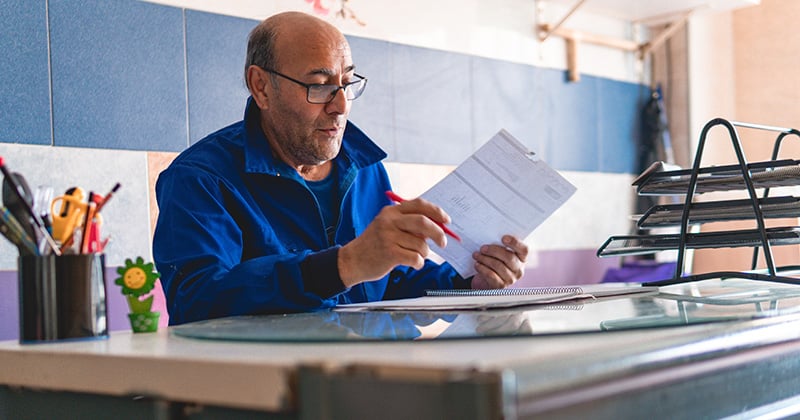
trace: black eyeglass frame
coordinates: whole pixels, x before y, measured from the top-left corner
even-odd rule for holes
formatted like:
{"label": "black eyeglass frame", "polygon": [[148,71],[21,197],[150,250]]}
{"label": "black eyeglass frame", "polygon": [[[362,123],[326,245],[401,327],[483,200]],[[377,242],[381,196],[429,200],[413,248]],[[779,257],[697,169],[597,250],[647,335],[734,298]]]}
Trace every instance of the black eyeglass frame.
{"label": "black eyeglass frame", "polygon": [[[314,104],[327,104],[333,101],[340,90],[344,91],[346,100],[351,101],[360,97],[366,87],[367,82],[367,78],[354,72],[354,76],[360,78],[359,80],[353,81],[340,86],[329,84],[308,84],[271,69],[265,68],[261,69],[267,72],[279,76],[306,88],[307,92],[306,98],[307,102]],[[327,101],[312,101],[312,88],[320,89],[321,88],[328,89],[331,87],[336,87],[330,93]],[[351,89],[350,92],[356,92],[355,96],[352,99],[347,97],[348,88],[355,85],[364,83],[360,90],[356,91]]]}

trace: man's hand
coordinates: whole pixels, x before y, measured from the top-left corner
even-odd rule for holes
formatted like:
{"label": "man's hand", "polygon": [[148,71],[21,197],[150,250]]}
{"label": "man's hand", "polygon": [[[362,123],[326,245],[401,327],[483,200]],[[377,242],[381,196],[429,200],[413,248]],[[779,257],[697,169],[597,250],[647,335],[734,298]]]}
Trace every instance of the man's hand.
{"label": "man's hand", "polygon": [[478,252],[473,253],[477,273],[472,280],[472,289],[494,289],[503,288],[511,285],[524,275],[525,265],[529,250],[526,244],[514,236],[506,235],[502,239],[503,245],[483,245]]}
{"label": "man's hand", "polygon": [[449,223],[451,219],[442,209],[423,199],[417,198],[397,205],[384,207],[363,233],[339,250],[338,257],[339,274],[345,286],[350,287],[361,282],[379,279],[390,272],[395,266],[404,265],[421,270],[430,251],[425,239],[430,239],[441,247],[447,246],[445,232],[434,222]]}

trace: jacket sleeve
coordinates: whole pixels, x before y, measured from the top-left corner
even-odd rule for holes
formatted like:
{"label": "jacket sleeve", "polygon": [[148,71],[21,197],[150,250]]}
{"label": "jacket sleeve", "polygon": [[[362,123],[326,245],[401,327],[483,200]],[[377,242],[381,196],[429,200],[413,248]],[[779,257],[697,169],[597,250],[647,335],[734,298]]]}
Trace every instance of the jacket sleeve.
{"label": "jacket sleeve", "polygon": [[421,296],[425,294],[425,290],[434,289],[467,289],[471,288],[471,279],[465,279],[457,274],[456,270],[448,263],[438,264],[430,260],[426,260],[425,265],[422,269],[418,270],[404,266],[399,266],[390,273],[384,299],[395,299]]}
{"label": "jacket sleeve", "polygon": [[[306,250],[289,250],[274,252],[281,247],[275,238],[273,252],[243,260],[244,233],[237,221],[236,210],[226,206],[226,200],[236,193],[223,181],[201,171],[183,167],[179,170],[168,169],[157,179],[156,192],[159,205],[159,215],[153,243],[153,256],[161,278],[172,325],[204,319],[246,314],[299,312],[335,306],[335,296],[346,290],[338,276],[336,262],[339,247],[335,247],[317,252]],[[264,227],[264,232],[248,232],[268,238],[275,233]]]}

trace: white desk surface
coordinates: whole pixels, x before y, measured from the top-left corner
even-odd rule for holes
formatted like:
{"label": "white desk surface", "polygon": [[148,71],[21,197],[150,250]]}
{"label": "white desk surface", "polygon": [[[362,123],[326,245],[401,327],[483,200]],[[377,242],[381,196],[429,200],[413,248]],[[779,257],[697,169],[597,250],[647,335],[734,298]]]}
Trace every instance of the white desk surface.
{"label": "white desk surface", "polygon": [[[113,333],[108,340],[61,342],[22,345],[15,341],[0,342],[0,384],[41,389],[118,395],[145,395],[178,401],[277,411],[289,410],[291,376],[299,366],[319,366],[333,370],[356,366],[368,366],[388,376],[434,381],[465,371],[514,372],[519,392],[562,386],[553,379],[557,377],[563,382],[625,370],[618,362],[627,356],[637,358],[680,357],[687,354],[753,345],[756,341],[775,343],[797,340],[800,335],[800,316],[788,316],[754,321],[626,331],[547,336],[413,342],[284,343],[259,343],[203,340],[173,336],[166,330],[151,334]],[[606,371],[585,367],[606,365]],[[574,374],[562,374],[569,366]],[[716,338],[727,338],[724,343]]]}

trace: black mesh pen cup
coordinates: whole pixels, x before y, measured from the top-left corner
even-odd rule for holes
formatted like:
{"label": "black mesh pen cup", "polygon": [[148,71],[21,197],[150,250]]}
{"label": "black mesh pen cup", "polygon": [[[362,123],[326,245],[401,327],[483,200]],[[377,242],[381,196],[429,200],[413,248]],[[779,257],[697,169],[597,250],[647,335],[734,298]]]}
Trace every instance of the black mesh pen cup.
{"label": "black mesh pen cup", "polygon": [[27,343],[71,339],[108,338],[105,278],[105,262],[103,254],[79,254],[81,255],[43,256],[24,256],[19,258],[18,264],[20,329],[20,342]]}

